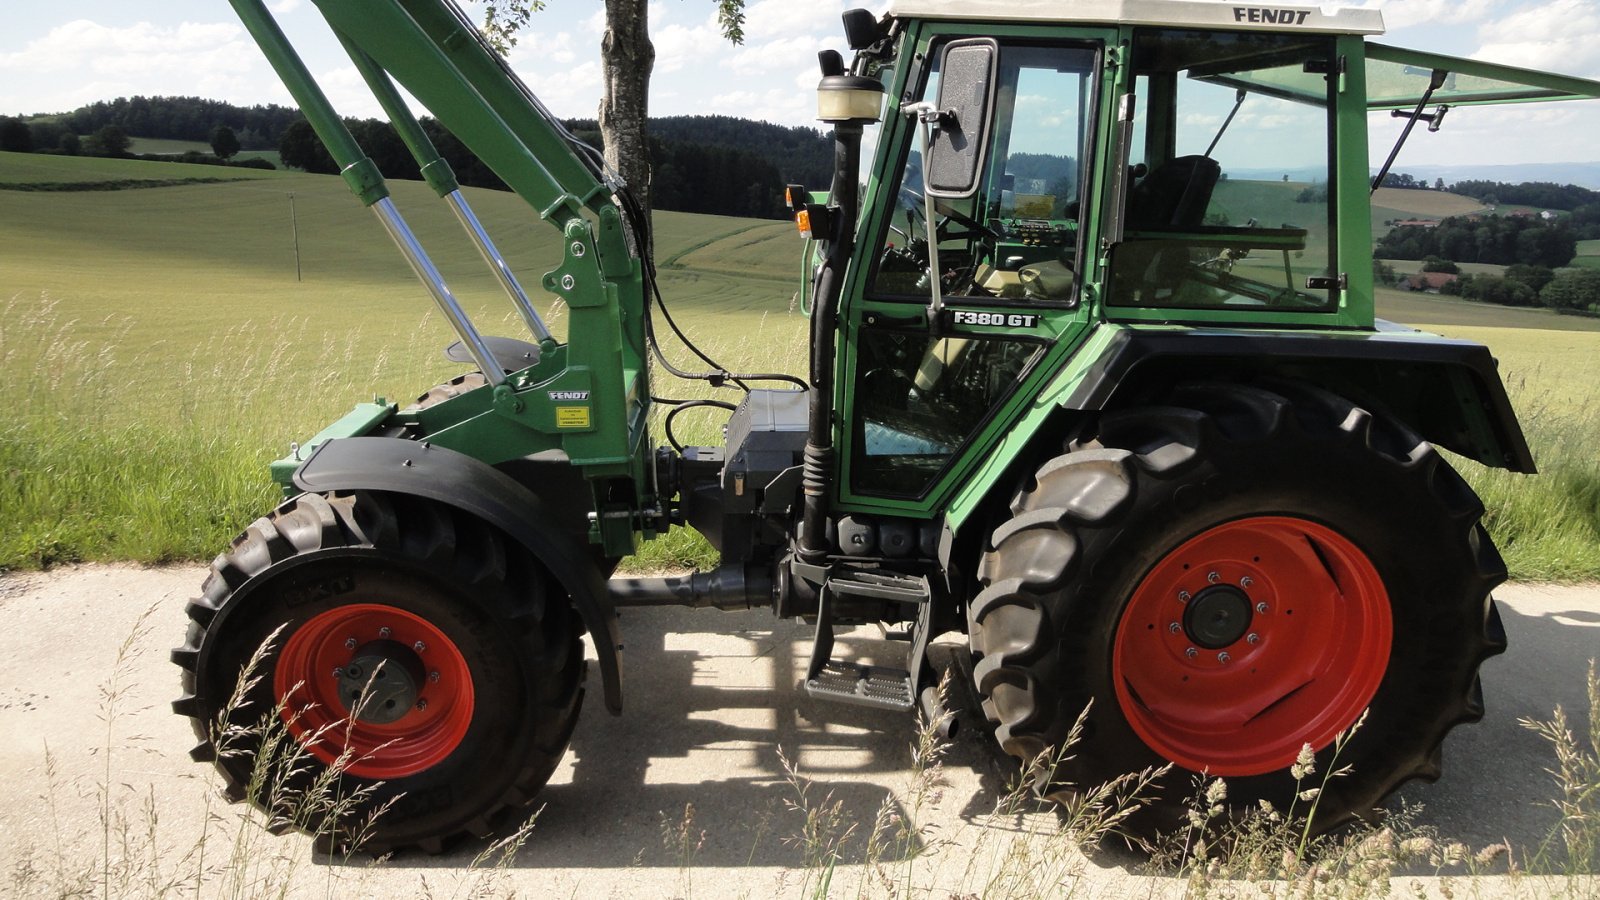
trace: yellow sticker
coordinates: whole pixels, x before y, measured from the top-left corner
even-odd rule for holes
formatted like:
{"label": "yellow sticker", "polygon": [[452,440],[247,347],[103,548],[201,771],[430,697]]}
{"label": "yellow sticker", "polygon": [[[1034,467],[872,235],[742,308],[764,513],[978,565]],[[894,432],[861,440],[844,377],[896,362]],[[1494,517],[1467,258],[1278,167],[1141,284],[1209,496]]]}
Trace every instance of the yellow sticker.
{"label": "yellow sticker", "polygon": [[576,407],[555,407],[556,424],[558,428],[589,428],[591,424],[590,411],[588,406]]}

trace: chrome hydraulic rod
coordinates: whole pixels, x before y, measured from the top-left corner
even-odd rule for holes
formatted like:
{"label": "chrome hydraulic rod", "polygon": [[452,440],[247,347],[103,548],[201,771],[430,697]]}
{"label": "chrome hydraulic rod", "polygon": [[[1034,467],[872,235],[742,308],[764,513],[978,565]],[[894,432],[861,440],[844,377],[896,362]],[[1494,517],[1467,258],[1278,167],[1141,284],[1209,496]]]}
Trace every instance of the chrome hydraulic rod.
{"label": "chrome hydraulic rod", "polygon": [[406,146],[418,163],[421,174],[438,195],[447,202],[537,341],[542,343],[552,337],[526,293],[462,194],[454,174],[400,95],[391,78],[364,50],[335,28],[336,35]]}
{"label": "chrome hydraulic rod", "polygon": [[492,270],[537,341],[542,342],[552,339],[552,335],[535,308],[532,302],[500,252],[458,189],[444,196],[455,215],[468,233],[486,263]]}
{"label": "chrome hydraulic rod", "polygon": [[448,287],[443,278],[389,198],[386,197],[370,205],[416,274],[426,287],[490,385],[499,385],[505,381],[505,372]]}
{"label": "chrome hydraulic rod", "polygon": [[395,208],[378,167],[362,151],[261,0],[230,0],[235,10],[272,65],[339,167],[341,174],[358,199],[373,210],[430,294],[491,385],[503,384],[506,375],[414,235]]}

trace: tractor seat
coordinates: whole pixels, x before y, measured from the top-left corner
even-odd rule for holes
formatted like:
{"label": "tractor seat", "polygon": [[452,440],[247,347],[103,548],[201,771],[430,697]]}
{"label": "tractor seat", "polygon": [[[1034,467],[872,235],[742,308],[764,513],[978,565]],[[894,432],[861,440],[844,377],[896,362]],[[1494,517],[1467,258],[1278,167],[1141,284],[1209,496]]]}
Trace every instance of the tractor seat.
{"label": "tractor seat", "polygon": [[1220,178],[1220,164],[1206,156],[1191,155],[1172,159],[1152,171],[1129,192],[1127,226],[1135,230],[1167,230],[1192,228],[1202,224],[1214,189]]}

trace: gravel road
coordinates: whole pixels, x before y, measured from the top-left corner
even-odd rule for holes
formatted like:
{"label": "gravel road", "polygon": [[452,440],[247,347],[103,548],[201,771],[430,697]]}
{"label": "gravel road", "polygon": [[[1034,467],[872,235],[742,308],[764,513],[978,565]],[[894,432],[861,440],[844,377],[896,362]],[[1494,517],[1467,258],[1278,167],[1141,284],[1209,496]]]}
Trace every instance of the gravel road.
{"label": "gravel road", "polygon": [[[167,707],[177,692],[177,671],[166,659],[184,629],[182,606],[204,577],[197,567],[84,566],[47,573],[0,575],[0,773],[0,880],[21,896],[46,895],[109,873],[117,894],[148,897],[176,878],[175,890],[192,895],[196,871],[217,869],[200,894],[251,896],[279,883],[300,897],[356,888],[371,896],[463,896],[480,889],[536,897],[769,897],[808,894],[800,851],[789,838],[801,831],[779,750],[813,783],[813,800],[831,792],[846,820],[868,825],[887,796],[906,814],[912,732],[908,719],[811,701],[798,687],[811,630],[758,611],[635,610],[625,616],[627,709],[620,719],[607,715],[593,690],[566,759],[541,798],[545,805],[526,847],[502,872],[467,872],[476,845],[436,858],[405,856],[376,867],[317,863],[305,838],[260,835],[238,826],[243,810],[220,800],[209,768],[189,761],[190,727]],[[1452,734],[1445,748],[1445,777],[1437,784],[1405,787],[1400,798],[1424,806],[1416,820],[1475,847],[1502,840],[1521,847],[1535,846],[1551,826],[1551,752],[1516,720],[1548,717],[1557,703],[1582,716],[1584,666],[1600,652],[1600,586],[1508,585],[1497,592],[1512,650],[1484,666],[1489,718]],[[1040,823],[1022,818],[984,825],[1004,785],[1006,769],[970,719],[946,752],[945,783],[919,816],[936,847],[916,863],[910,881],[945,893],[982,892],[977,870],[998,855],[996,836]],[[1131,859],[1105,852],[1079,862],[1090,894],[1170,894],[1181,886],[1130,876]],[[689,803],[694,806],[692,866],[663,843],[663,823],[678,823]],[[854,896],[857,871],[840,871],[834,893]]]}

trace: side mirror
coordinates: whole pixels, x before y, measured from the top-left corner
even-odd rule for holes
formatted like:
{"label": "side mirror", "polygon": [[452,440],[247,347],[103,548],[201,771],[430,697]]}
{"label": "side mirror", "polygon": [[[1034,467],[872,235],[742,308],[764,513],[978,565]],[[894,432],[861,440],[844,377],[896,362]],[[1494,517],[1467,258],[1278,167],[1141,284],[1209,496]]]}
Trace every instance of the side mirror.
{"label": "side mirror", "polygon": [[925,168],[925,185],[928,196],[949,199],[966,199],[976,192],[986,152],[986,137],[992,111],[996,82],[995,73],[998,55],[998,43],[989,37],[953,41],[944,48],[939,68],[938,125],[932,137]]}

